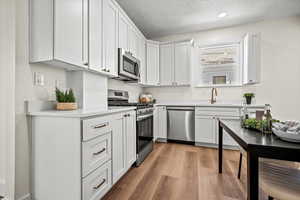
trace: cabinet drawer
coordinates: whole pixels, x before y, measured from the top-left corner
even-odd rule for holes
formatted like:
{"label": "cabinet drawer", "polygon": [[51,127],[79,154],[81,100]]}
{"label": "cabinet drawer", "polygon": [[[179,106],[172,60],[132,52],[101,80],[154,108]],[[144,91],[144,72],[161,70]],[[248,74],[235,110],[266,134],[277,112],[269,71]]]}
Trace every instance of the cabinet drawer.
{"label": "cabinet drawer", "polygon": [[206,107],[196,107],[195,112],[196,115],[216,116],[239,116],[240,114],[240,109],[238,108],[224,108]]}
{"label": "cabinet drawer", "polygon": [[82,143],[82,174],[84,178],[88,173],[89,173],[97,168],[107,161],[111,159],[111,131],[106,134],[98,137],[92,140],[88,141]]}
{"label": "cabinet drawer", "polygon": [[111,117],[105,116],[107,117],[102,117],[90,119],[84,120],[82,122],[83,129],[82,135],[83,133],[83,141],[85,141],[89,140],[106,133],[111,131],[110,118]]}
{"label": "cabinet drawer", "polygon": [[88,176],[82,180],[82,194],[83,200],[98,200],[102,198],[108,191],[111,187],[111,161],[108,161]]}

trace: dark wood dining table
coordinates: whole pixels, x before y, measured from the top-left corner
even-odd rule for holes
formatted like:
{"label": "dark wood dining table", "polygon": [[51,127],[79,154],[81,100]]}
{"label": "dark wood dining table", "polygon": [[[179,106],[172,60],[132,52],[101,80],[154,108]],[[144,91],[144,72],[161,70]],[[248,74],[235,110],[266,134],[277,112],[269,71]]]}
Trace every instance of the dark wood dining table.
{"label": "dark wood dining table", "polygon": [[259,196],[259,158],[265,158],[283,160],[291,161],[300,162],[300,143],[295,143],[287,142],[282,140],[273,134],[263,134],[263,133],[247,129],[241,127],[241,122],[238,120],[218,119],[219,127],[219,131],[218,129],[219,137],[218,151],[219,155],[219,173],[222,174],[223,148],[223,131],[225,130],[227,134],[229,134],[247,153],[247,200],[258,200]]}

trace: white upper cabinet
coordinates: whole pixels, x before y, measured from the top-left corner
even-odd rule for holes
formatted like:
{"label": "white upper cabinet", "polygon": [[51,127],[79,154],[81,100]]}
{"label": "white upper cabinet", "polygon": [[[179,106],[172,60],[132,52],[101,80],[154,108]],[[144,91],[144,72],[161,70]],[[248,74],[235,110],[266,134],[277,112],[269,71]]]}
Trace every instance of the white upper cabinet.
{"label": "white upper cabinet", "polygon": [[138,53],[139,39],[137,32],[135,31],[133,27],[130,27],[129,30],[129,50],[132,54],[134,57],[138,58],[138,54],[137,56]]}
{"label": "white upper cabinet", "polygon": [[176,43],[174,48],[175,60],[175,84],[178,85],[189,85],[190,83],[190,79],[191,59],[191,43],[189,42],[184,42],[180,43]]}
{"label": "white upper cabinet", "polygon": [[147,64],[147,84],[150,85],[158,85],[159,83],[159,43],[154,41],[147,41],[146,49],[146,53],[147,57],[146,56]]}
{"label": "white upper cabinet", "polygon": [[160,58],[159,56],[160,62],[160,85],[165,86],[182,86],[189,85],[190,83],[191,56],[191,41],[184,41],[186,42],[164,43],[160,43]]}
{"label": "white upper cabinet", "polygon": [[[78,66],[88,65],[87,48],[88,42],[86,38],[87,30],[84,29],[87,27],[87,5],[86,1],[78,0],[65,0],[61,1],[56,1],[54,4],[55,15],[54,16],[54,22],[55,26],[54,31],[54,59]],[[74,9],[70,9],[71,6]]]}
{"label": "white upper cabinet", "polygon": [[174,61],[174,44],[161,44],[160,47],[160,85],[164,85],[166,86],[173,85],[174,83]]}
{"label": "white upper cabinet", "polygon": [[246,34],[243,39],[242,43],[243,49],[243,84],[252,84],[259,83],[260,81],[260,35],[258,34]]}
{"label": "white upper cabinet", "polygon": [[138,57],[140,60],[140,82],[138,83],[142,84],[146,84],[147,79],[146,74],[146,41],[144,37],[140,37],[139,42],[139,46],[138,53],[139,53]]}
{"label": "white upper cabinet", "polygon": [[129,44],[128,46],[129,40],[129,33],[128,35],[129,29],[129,23],[126,18],[122,13],[119,13],[119,48],[126,49],[124,50],[129,51]]}
{"label": "white upper cabinet", "polygon": [[117,76],[118,54],[118,10],[117,6],[114,1],[110,0],[103,0],[103,67],[102,71],[112,74]]}
{"label": "white upper cabinet", "polygon": [[[97,71],[101,71],[102,69],[102,1],[100,0],[89,0],[89,31],[88,31],[89,35],[89,51],[84,51],[89,54],[88,55],[89,59],[88,64],[90,69]],[[86,27],[85,31],[86,30],[88,30]],[[87,55],[84,56],[87,57]]]}
{"label": "white upper cabinet", "polygon": [[[30,4],[30,62],[44,62],[59,61],[55,63],[69,64],[69,66],[85,67],[86,68],[88,64],[87,50],[88,44],[87,35],[88,11],[87,2],[80,0],[63,0],[53,3],[53,1],[45,1],[32,0]],[[74,9],[70,9],[71,6]]]}

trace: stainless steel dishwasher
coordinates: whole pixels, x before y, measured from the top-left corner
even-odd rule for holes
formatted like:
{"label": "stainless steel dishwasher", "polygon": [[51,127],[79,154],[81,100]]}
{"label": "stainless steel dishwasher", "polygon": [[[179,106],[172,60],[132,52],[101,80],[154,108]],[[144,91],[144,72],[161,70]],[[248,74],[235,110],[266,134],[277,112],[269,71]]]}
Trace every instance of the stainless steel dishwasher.
{"label": "stainless steel dishwasher", "polygon": [[182,141],[187,142],[195,142],[195,108],[193,107],[182,107],[178,106],[178,107],[169,106],[168,108],[167,106],[167,134],[168,140]]}

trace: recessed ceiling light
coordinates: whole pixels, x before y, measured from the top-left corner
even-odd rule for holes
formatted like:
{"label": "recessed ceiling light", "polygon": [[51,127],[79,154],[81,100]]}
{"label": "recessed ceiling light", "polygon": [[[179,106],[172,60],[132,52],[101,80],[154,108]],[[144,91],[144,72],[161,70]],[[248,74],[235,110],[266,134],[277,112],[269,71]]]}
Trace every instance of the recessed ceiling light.
{"label": "recessed ceiling light", "polygon": [[218,18],[223,18],[227,16],[228,14],[226,12],[222,12],[218,14]]}

